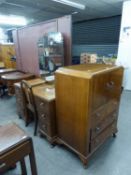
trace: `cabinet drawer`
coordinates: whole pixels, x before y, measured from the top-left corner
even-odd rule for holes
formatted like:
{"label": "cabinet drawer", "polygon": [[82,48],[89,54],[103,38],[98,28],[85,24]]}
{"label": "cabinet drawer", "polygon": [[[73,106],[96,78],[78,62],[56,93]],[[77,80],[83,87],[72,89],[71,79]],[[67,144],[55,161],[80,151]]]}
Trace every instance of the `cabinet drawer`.
{"label": "cabinet drawer", "polygon": [[104,117],[105,118],[118,109],[118,105],[117,101],[113,100],[111,101],[110,101],[96,110],[92,115],[91,118],[91,127],[93,128],[97,126],[103,119],[104,121]]}
{"label": "cabinet drawer", "polygon": [[40,120],[39,127],[39,131],[45,135],[50,136],[48,137],[52,137],[56,135],[56,132],[52,132],[54,131],[51,125],[48,123],[41,121]]}
{"label": "cabinet drawer", "polygon": [[92,105],[92,109],[95,110],[99,108],[101,106],[113,99],[116,99],[114,100],[119,101],[121,92],[122,79],[123,69],[116,69],[118,70],[109,71],[111,72],[106,72],[102,74],[98,74],[97,76],[94,76],[93,81],[93,88]]}
{"label": "cabinet drawer", "polygon": [[37,108],[37,110],[39,114],[40,115],[48,113],[49,109],[49,107],[48,102],[45,101],[40,99],[40,98],[35,97],[35,101]]}
{"label": "cabinet drawer", "polygon": [[96,150],[97,148],[98,147],[110,136],[114,133],[116,133],[117,132],[116,121],[115,121],[110,125],[101,133],[95,138],[91,141],[91,152]]}
{"label": "cabinet drawer", "polygon": [[47,123],[46,122],[44,123],[45,122],[40,122],[39,126],[40,130],[41,130],[46,133],[48,134],[49,132],[49,127]]}
{"label": "cabinet drawer", "polygon": [[42,113],[39,115],[39,123],[48,123],[49,122],[49,118],[48,114]]}
{"label": "cabinet drawer", "polygon": [[101,132],[114,121],[117,120],[117,114],[118,116],[117,111],[114,112],[109,115],[110,116],[105,117],[105,119],[101,121],[98,125],[95,126],[97,127],[92,128],[91,131],[91,139],[93,139]]}

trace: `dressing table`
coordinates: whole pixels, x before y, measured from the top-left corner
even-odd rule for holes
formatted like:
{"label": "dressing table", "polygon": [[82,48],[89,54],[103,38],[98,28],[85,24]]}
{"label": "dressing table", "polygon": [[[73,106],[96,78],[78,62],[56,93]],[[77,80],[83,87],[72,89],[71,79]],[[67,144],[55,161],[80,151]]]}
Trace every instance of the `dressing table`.
{"label": "dressing table", "polygon": [[15,71],[15,72],[8,74],[10,73],[2,75],[1,78],[5,85],[6,83],[8,90],[8,94],[10,95],[14,95],[15,94],[14,83],[19,82],[24,79],[26,80],[31,79],[33,79],[35,76],[33,74],[20,72],[19,71]]}
{"label": "dressing table", "polygon": [[38,122],[39,127],[39,131],[42,136],[46,136],[47,140],[53,145],[56,139],[56,126],[55,103],[55,91],[54,84],[46,83],[45,84],[33,88],[33,92],[35,100],[35,102],[38,114],[39,124]]}

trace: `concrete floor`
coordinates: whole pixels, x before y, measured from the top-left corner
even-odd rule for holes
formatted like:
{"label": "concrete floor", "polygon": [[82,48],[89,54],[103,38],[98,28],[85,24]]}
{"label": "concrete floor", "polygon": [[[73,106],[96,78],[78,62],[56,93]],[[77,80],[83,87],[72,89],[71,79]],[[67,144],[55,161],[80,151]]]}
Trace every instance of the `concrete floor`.
{"label": "concrete floor", "polygon": [[[60,146],[56,146],[53,148],[51,148],[47,140],[38,136],[34,137],[32,133],[34,127],[33,123],[26,127],[25,128],[23,120],[19,119],[16,113],[16,106],[15,97],[7,97],[3,99],[0,99],[0,124],[5,124],[11,122],[15,122],[28,132],[27,133],[33,137],[36,158],[38,171],[38,175],[131,175],[131,130],[130,132],[131,126],[131,91],[124,91],[122,95],[120,109],[119,113],[118,128],[119,131],[116,138],[111,138],[91,157],[89,161],[88,168],[84,169],[81,162],[77,156],[73,153],[64,147]],[[5,175],[20,175],[20,168],[17,164],[17,168],[4,174]],[[28,175],[30,175],[30,171],[29,162],[27,158]]]}

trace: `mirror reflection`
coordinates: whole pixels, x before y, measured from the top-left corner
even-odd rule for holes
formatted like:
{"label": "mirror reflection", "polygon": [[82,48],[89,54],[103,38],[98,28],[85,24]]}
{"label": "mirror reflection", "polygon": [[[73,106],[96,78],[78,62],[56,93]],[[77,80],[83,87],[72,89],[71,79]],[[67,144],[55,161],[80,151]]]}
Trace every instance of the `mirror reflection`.
{"label": "mirror reflection", "polygon": [[61,33],[59,32],[51,32],[44,35],[44,36],[39,39],[38,44],[38,49],[39,63],[40,73],[41,77],[44,77],[48,75],[52,75],[57,68],[63,66],[64,64],[64,48],[63,37]]}

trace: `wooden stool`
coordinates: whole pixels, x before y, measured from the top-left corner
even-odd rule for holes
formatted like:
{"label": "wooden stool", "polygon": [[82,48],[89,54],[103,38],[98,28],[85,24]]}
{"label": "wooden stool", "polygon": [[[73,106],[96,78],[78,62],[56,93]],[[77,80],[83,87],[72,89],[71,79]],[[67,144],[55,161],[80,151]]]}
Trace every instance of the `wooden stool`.
{"label": "wooden stool", "polygon": [[4,173],[7,169],[18,162],[20,162],[21,165],[22,175],[27,175],[26,167],[24,158],[28,155],[30,160],[31,169],[32,175],[37,175],[37,172],[35,158],[33,145],[32,140],[29,136],[27,136],[25,132],[15,124],[13,123],[11,124],[5,125],[0,127],[0,174]]}

